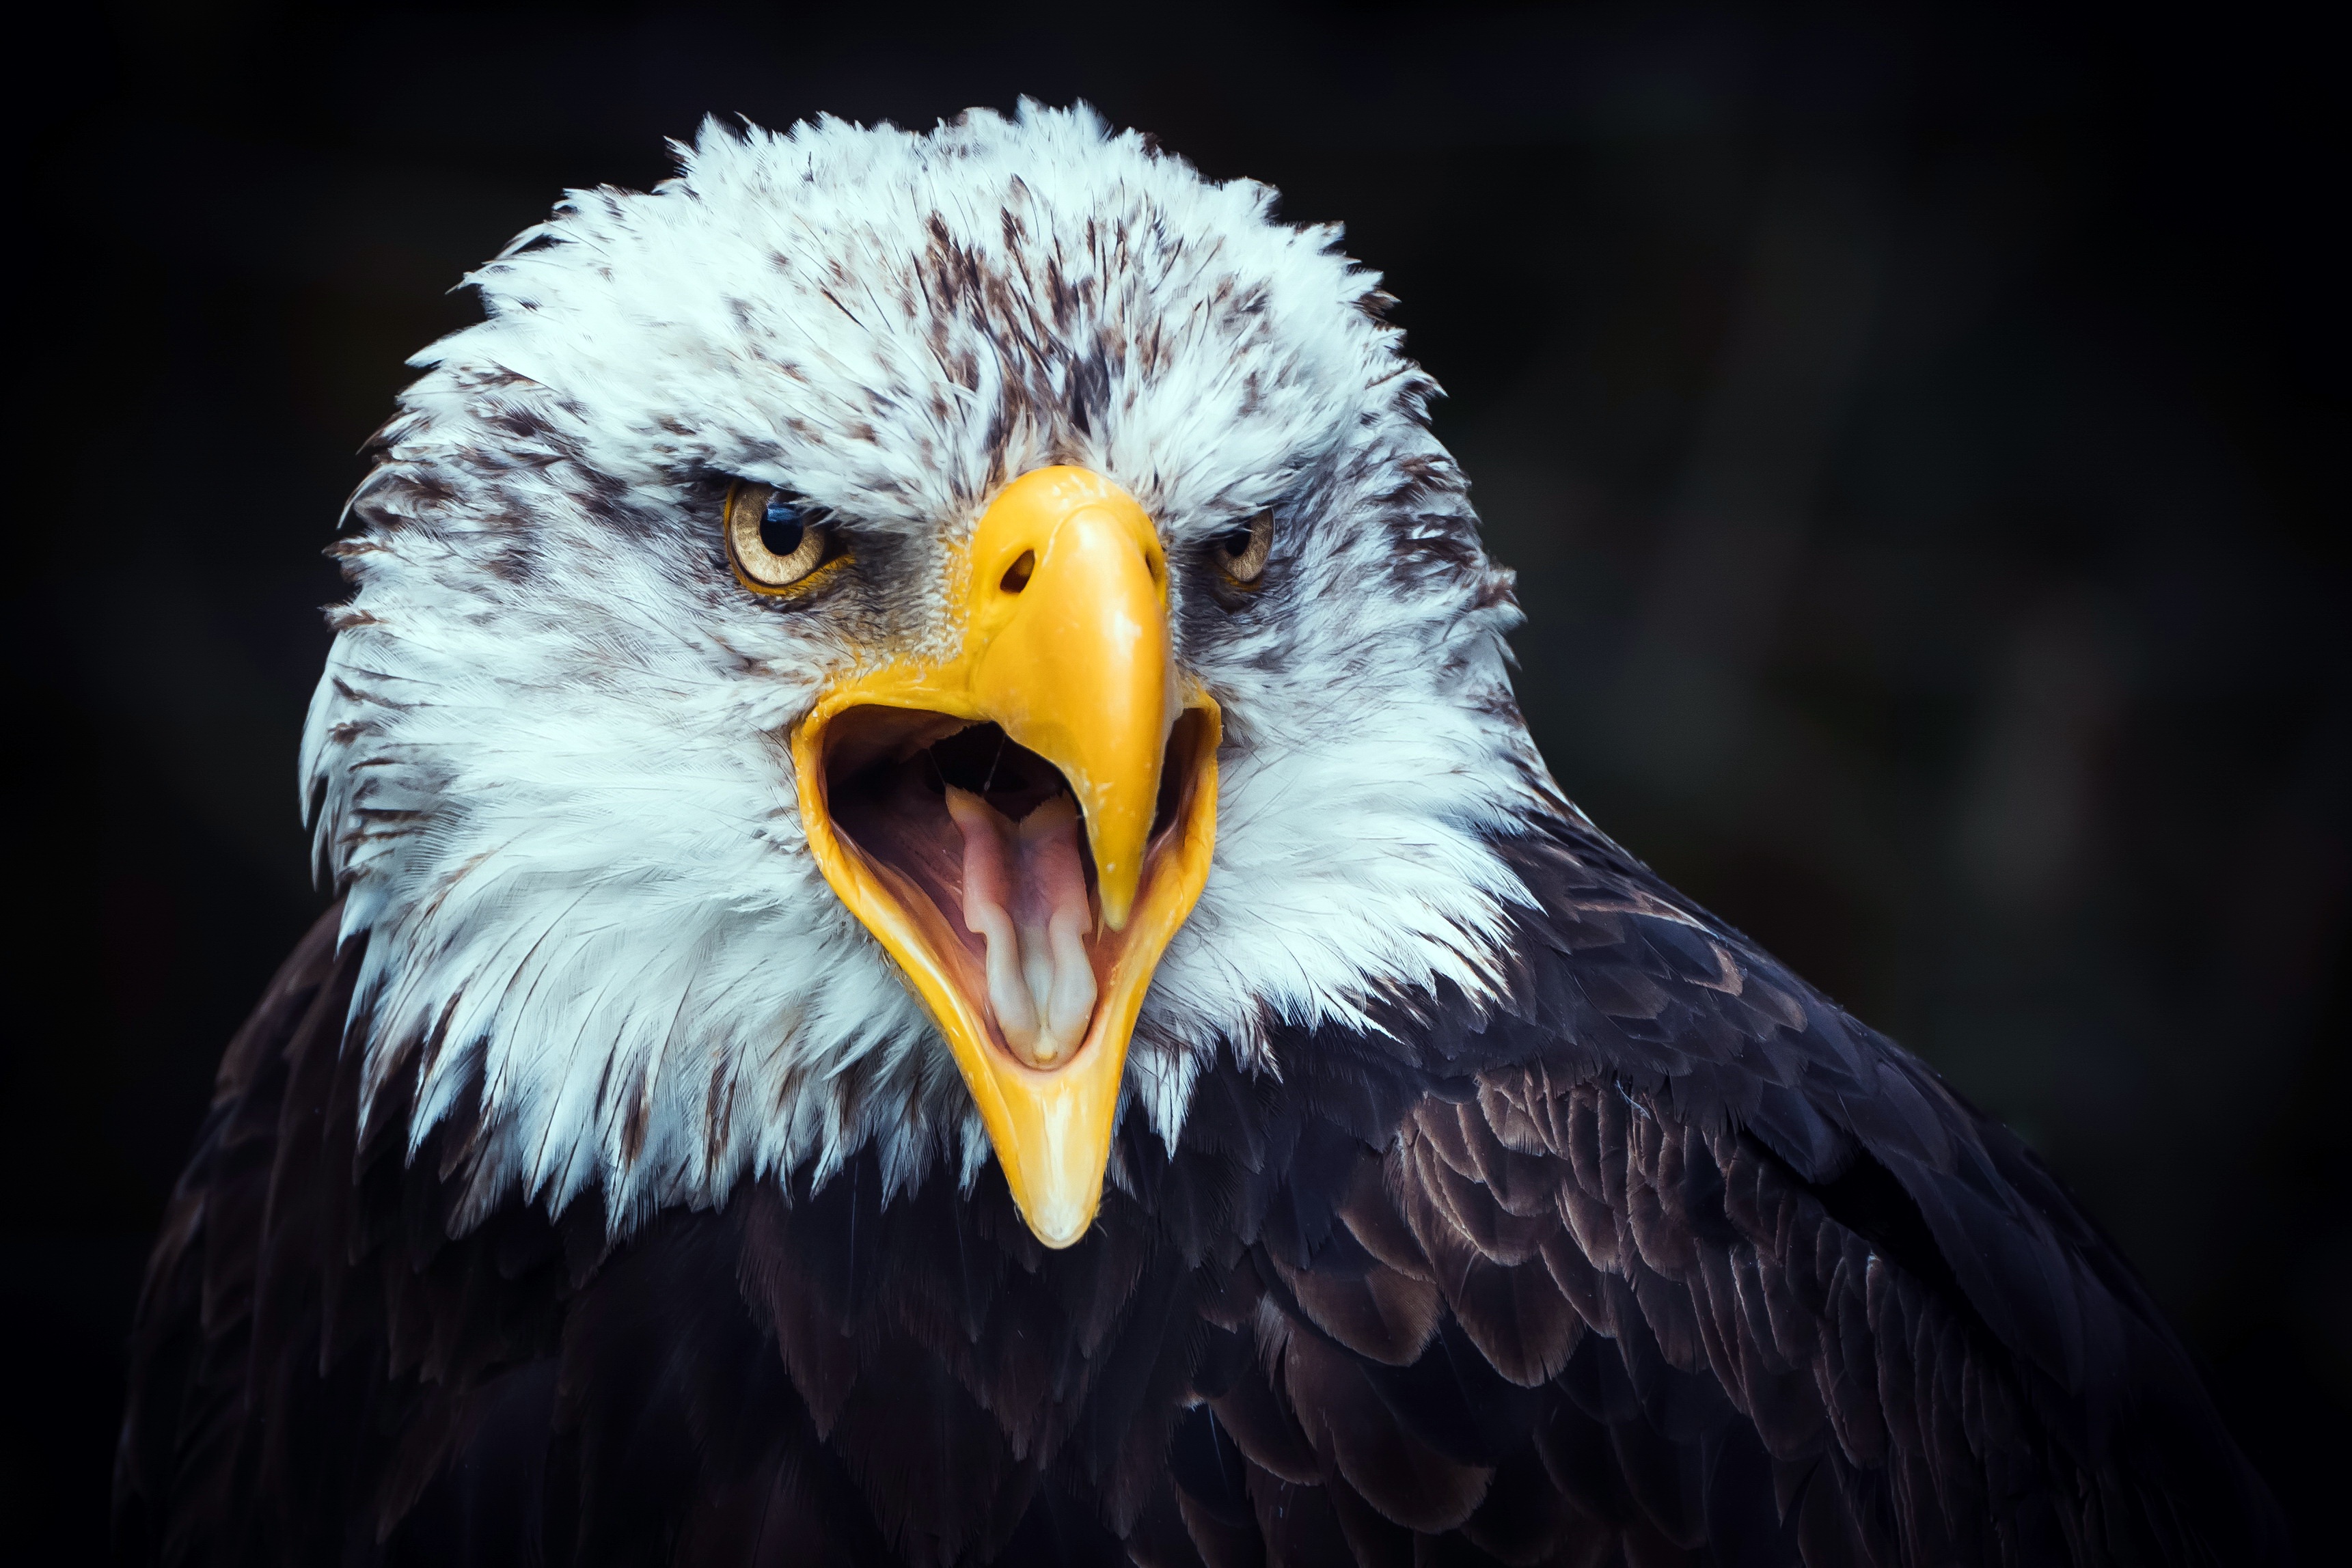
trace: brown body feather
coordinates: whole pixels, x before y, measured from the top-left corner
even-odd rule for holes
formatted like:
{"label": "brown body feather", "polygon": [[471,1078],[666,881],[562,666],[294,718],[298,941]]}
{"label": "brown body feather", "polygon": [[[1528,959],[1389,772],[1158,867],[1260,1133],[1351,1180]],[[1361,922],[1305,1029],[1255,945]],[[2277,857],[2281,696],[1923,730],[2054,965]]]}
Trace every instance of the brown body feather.
{"label": "brown body feather", "polygon": [[554,1218],[519,1200],[458,1235],[454,1118],[410,1161],[402,1104],[358,1136],[358,1053],[341,1049],[360,944],[335,952],[331,915],[291,957],[225,1058],[214,1108],[165,1224],[142,1305],[117,1483],[120,1554],[137,1563],[1142,1563],[1147,1564],[2188,1563],[2281,1560],[2276,1516],[2131,1275],[2030,1155],[1932,1077],[1573,825],[1516,847],[1546,910],[1522,929],[1508,1005],[1399,998],[1383,1033],[1290,1040],[1282,1082],[1223,1071],[1205,1077],[1175,1153],[1130,1127],[1097,1232],[1067,1253],[1034,1242],[992,1166],[969,1195],[937,1178],[885,1206],[871,1159],[856,1159],[823,1188],[748,1181],[718,1210],[664,1212],[614,1242],[593,1197]]}

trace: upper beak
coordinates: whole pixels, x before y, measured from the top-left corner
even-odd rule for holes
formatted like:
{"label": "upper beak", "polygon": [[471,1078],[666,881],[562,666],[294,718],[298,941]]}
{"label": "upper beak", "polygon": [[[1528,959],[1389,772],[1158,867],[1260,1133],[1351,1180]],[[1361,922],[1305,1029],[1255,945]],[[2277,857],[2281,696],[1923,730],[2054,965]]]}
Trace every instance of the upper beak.
{"label": "upper beak", "polygon": [[[1025,1220],[1047,1246],[1067,1247],[1085,1234],[1098,1206],[1129,1037],[1158,959],[1205,883],[1214,835],[1217,706],[1204,693],[1181,685],[1171,659],[1165,555],[1151,520],[1124,490],[1087,470],[1058,465],[1020,477],[989,507],[951,570],[948,595],[961,612],[961,644],[946,657],[898,659],[829,689],[792,736],[801,812],[812,850],[834,890],[899,963],[950,1046]],[[1091,862],[1085,952],[1094,1000],[1076,1051],[1014,1049],[992,1004],[988,953],[952,891],[942,889],[933,855],[929,878],[838,828],[832,793],[863,767],[882,766],[976,723],[994,723],[1010,742],[1049,761],[1075,796]],[[925,830],[952,834],[943,806]]]}

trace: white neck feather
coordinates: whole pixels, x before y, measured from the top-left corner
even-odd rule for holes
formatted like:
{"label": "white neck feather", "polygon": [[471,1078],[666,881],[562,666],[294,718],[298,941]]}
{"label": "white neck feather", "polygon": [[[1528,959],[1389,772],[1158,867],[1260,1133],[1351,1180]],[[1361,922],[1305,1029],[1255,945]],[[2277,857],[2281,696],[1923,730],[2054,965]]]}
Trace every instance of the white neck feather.
{"label": "white neck feather", "polygon": [[[475,1215],[519,1191],[555,1207],[600,1187],[616,1228],[658,1206],[715,1203],[746,1176],[830,1170],[870,1145],[894,1191],[943,1160],[968,1183],[989,1152],[949,1053],[881,949],[834,896],[805,850],[783,734],[866,639],[926,634],[925,567],[1005,478],[1047,460],[1087,463],[1137,494],[1174,545],[1280,502],[1284,578],[1247,613],[1179,604],[1180,659],[1226,711],[1216,859],[1205,893],[1162,961],[1129,1054],[1129,1102],[1172,1146],[1198,1074],[1223,1050],[1248,1070],[1280,1073],[1275,1030],[1366,1019],[1375,998],[1449,980],[1475,996],[1490,989],[1518,884],[1489,842],[1559,801],[1508,701],[1509,580],[1479,557],[1460,477],[1420,420],[1430,385],[1364,307],[1377,281],[1335,254],[1335,235],[1275,225],[1260,188],[1213,185],[1080,112],[1028,111],[1014,123],[979,114],[923,138],[829,123],[778,138],[707,129],[677,178],[652,194],[583,193],[476,278],[490,314],[425,355],[342,546],[355,587],[310,712],[301,767],[324,868],[346,892],[344,936],[369,941],[351,1047],[366,1051],[366,1115],[397,1077],[413,1092],[410,1145],[462,1111]],[[786,483],[857,521],[902,578],[836,616],[777,614],[715,570],[709,485],[728,474]]]}

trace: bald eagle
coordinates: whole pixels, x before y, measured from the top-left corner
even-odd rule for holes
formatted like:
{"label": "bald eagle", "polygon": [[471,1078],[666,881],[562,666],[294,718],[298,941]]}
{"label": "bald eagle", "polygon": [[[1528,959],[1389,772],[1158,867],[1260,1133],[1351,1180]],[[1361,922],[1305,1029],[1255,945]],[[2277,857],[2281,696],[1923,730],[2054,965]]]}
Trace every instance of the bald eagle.
{"label": "bald eagle", "polygon": [[1620,1564],[2253,1563],[2284,1555],[2277,1516],[2143,1286],[2020,1141],[1602,835],[1551,779],[1516,708],[1505,637],[1519,618],[1372,275],[1250,182],[1218,183],[1087,111],[1026,108],[912,133],[822,120],[782,134],[708,125],[655,191],[579,191],[471,277],[486,318],[424,351],[334,548],[352,585],[307,724],[299,777],[335,902],[233,1040],[143,1286],[117,1473],[117,1546],[127,1561],[184,1563]]}

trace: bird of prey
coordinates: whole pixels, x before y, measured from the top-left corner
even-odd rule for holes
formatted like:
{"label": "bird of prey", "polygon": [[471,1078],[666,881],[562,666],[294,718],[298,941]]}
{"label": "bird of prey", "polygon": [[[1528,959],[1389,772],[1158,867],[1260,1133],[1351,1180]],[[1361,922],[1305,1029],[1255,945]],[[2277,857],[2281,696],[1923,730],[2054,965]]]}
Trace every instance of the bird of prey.
{"label": "bird of prey", "polygon": [[708,125],[653,192],[579,191],[471,277],[486,316],[423,352],[335,546],[352,586],[308,722],[299,774],[334,904],[234,1038],[143,1286],[117,1473],[117,1549],[127,1561],[197,1564],[1625,1564],[2253,1563],[2284,1556],[2277,1515],[2130,1268],[2019,1140],[1605,837],[1550,778],[1517,711],[1505,636],[1520,618],[1372,275],[1248,181],[1219,183],[1088,110],[1026,107],[912,132],[821,120],[783,133]]}

